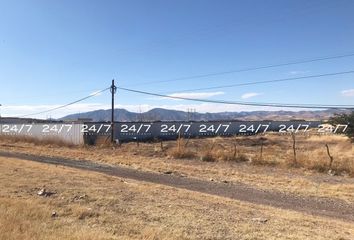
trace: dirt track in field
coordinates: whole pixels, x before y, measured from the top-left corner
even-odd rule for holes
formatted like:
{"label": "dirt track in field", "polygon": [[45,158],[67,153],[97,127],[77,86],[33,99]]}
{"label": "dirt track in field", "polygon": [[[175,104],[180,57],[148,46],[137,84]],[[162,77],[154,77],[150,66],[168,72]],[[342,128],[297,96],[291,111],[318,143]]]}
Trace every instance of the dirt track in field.
{"label": "dirt track in field", "polygon": [[164,185],[214,195],[252,203],[266,205],[274,207],[302,212],[310,214],[335,218],[354,222],[354,204],[347,203],[343,201],[336,199],[313,197],[301,197],[296,195],[273,191],[263,190],[240,183],[235,183],[208,181],[189,178],[168,173],[158,173],[142,171],[125,167],[96,163],[91,161],[75,160],[53,157],[47,157],[18,153],[0,152],[0,156],[12,158],[19,160],[26,160],[69,167],[101,173],[107,174],[113,176]]}

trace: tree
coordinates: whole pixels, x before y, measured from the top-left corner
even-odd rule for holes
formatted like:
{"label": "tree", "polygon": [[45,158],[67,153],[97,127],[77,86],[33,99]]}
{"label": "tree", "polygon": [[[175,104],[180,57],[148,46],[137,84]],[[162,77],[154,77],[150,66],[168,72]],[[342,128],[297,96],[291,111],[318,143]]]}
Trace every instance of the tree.
{"label": "tree", "polygon": [[347,114],[345,113],[340,114],[336,114],[332,117],[329,119],[329,123],[333,125],[343,124],[344,125],[348,125],[347,129],[346,129],[345,133],[353,142],[354,140],[354,111],[351,111],[353,112]]}

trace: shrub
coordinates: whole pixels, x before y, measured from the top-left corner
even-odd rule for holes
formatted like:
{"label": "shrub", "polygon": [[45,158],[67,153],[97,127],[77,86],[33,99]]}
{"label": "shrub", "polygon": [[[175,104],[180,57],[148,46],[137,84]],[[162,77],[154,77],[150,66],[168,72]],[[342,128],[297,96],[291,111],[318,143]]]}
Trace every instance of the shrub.
{"label": "shrub", "polygon": [[345,133],[353,142],[354,140],[354,111],[353,111],[349,114],[336,114],[332,117],[329,119],[329,123],[333,125],[343,124],[344,125],[348,125],[347,129],[346,129]]}
{"label": "shrub", "polygon": [[209,152],[203,152],[201,156],[200,157],[201,160],[207,162],[214,162],[216,160],[213,155]]}
{"label": "shrub", "polygon": [[196,156],[194,152],[188,150],[184,147],[179,147],[181,148],[175,147],[169,151],[169,155],[176,159],[186,159],[195,158],[195,156]]}

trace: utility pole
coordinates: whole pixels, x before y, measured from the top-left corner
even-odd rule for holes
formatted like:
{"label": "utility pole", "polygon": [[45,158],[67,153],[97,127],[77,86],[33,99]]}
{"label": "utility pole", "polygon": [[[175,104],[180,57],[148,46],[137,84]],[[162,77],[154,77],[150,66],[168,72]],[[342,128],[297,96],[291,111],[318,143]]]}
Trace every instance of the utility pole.
{"label": "utility pole", "polygon": [[114,78],[112,81],[112,84],[110,88],[111,95],[112,99],[111,106],[111,143],[115,142],[114,141],[114,95],[116,92],[117,88],[114,83]]}

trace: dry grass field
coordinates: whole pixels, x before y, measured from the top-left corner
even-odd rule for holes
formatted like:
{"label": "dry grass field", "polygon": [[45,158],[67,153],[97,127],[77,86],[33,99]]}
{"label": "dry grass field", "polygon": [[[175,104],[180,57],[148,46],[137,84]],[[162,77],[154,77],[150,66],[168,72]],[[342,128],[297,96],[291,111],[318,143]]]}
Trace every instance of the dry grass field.
{"label": "dry grass field", "polygon": [[[126,239],[339,239],[354,239],[354,224],[348,222],[321,217],[312,216],[301,213],[246,203],[219,197],[158,185],[124,179],[62,167],[0,157],[0,239],[8,240],[15,239]],[[38,196],[38,191],[43,188],[52,195],[47,196]],[[52,216],[54,210],[56,215]]]}
{"label": "dry grass field", "polygon": [[[265,189],[293,193],[308,196],[336,197],[354,203],[354,180],[353,176],[354,158],[354,146],[346,137],[338,135],[308,136],[296,136],[296,163],[294,167],[293,141],[290,135],[281,136],[269,134],[264,136],[242,136],[233,138],[183,139],[175,141],[148,143],[126,143],[114,148],[105,145],[93,146],[67,146],[62,143],[56,144],[52,142],[45,144],[31,141],[25,142],[17,138],[0,140],[0,148],[6,151],[27,153],[45,156],[56,156],[74,159],[81,159],[117,165],[122,165],[147,171],[160,172],[172,171],[174,174],[207,180],[211,179],[218,181],[240,182]],[[327,153],[326,145],[328,143],[330,154],[333,158],[332,170],[328,175],[330,159]]]}
{"label": "dry grass field", "polygon": [[[354,239],[354,223],[249,203],[161,185],[114,177],[72,169],[60,166],[54,166],[9,158],[0,157],[0,239],[339,239]],[[217,182],[225,181],[245,184],[261,189],[289,193],[304,197],[311,196],[343,200],[349,203],[354,203],[354,180],[353,175],[354,153],[353,145],[345,136],[296,136],[295,142],[296,162],[294,158],[293,139],[290,135],[281,136],[268,134],[264,136],[254,136],[227,138],[195,139],[181,139],[176,141],[144,143],[128,143],[114,147],[105,145],[93,146],[71,146],[58,141],[43,142],[13,138],[0,138],[0,151],[92,161],[113,165],[122,165],[132,168],[150,172],[171,172],[175,175]],[[55,194],[45,197],[36,195],[42,187]],[[329,154],[333,159],[331,168]],[[52,218],[53,210],[58,214]]]}

